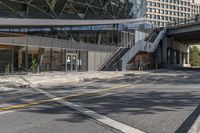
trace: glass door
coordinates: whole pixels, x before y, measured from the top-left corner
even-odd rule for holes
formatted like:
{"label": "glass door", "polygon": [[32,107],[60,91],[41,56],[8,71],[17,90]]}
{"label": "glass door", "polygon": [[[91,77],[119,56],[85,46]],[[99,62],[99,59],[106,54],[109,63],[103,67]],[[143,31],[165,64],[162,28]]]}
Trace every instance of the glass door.
{"label": "glass door", "polygon": [[69,71],[77,71],[77,55],[75,54],[67,54],[66,57],[66,70]]}

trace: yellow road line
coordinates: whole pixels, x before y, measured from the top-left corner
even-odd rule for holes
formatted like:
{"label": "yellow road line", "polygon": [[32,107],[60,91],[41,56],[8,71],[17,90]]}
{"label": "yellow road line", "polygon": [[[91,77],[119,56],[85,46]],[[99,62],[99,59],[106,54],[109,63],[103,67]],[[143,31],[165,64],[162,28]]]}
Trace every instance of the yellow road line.
{"label": "yellow road line", "polygon": [[89,92],[84,93],[80,93],[72,94],[67,96],[52,98],[54,99],[42,100],[38,101],[25,104],[14,105],[12,106],[0,108],[0,111],[4,111],[16,109],[24,108],[29,106],[42,104],[54,101],[66,99],[75,97],[80,96],[86,96],[95,95],[95,94],[109,91],[125,87],[131,86],[132,85],[133,87],[133,84],[127,84],[125,85],[118,86],[110,88],[109,88],[98,90],[94,92],[88,93]]}

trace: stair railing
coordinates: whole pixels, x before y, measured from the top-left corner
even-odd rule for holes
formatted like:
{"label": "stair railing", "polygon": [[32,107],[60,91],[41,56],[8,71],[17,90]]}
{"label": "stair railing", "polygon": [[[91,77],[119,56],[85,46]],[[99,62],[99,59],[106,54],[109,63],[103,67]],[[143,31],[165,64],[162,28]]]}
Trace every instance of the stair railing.
{"label": "stair railing", "polygon": [[110,61],[110,59],[120,51],[122,47],[120,47],[116,50],[111,52],[111,54],[109,54],[105,57],[103,58],[105,59],[101,60],[99,64],[98,65],[98,70],[100,71],[105,65],[106,64]]}

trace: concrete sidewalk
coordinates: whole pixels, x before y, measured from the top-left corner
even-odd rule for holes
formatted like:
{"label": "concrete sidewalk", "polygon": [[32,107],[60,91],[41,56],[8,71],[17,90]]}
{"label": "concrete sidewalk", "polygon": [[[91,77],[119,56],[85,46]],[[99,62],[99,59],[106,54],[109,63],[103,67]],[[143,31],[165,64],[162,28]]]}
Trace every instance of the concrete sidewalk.
{"label": "concrete sidewalk", "polygon": [[177,71],[179,72],[172,70],[160,69],[160,70],[140,71],[128,71],[124,72],[120,71],[109,71],[111,72],[106,71],[102,72],[103,71],[83,72],[73,72],[69,73],[61,72],[43,72],[39,74],[18,75],[12,75],[0,76],[0,88],[5,87],[20,87],[27,86],[29,85],[26,81],[22,80],[25,79],[35,85],[54,86],[61,84],[65,84],[73,82],[85,81],[89,81],[95,79],[108,79],[120,77],[124,76],[143,75],[155,75],[153,76],[160,75],[180,76],[183,75],[194,75],[199,76],[200,74],[200,72],[186,71]]}
{"label": "concrete sidewalk", "polygon": [[[23,78],[31,82],[32,84],[37,85],[45,85],[52,86],[74,82],[84,81],[88,81],[96,79],[107,79],[120,77],[125,75],[128,72],[79,72],[67,73],[57,72],[53,72],[51,73],[32,74],[24,75],[14,75],[0,76],[0,88],[5,87],[19,87],[28,86],[28,84],[27,82],[23,80]],[[132,71],[131,73],[133,73]]]}

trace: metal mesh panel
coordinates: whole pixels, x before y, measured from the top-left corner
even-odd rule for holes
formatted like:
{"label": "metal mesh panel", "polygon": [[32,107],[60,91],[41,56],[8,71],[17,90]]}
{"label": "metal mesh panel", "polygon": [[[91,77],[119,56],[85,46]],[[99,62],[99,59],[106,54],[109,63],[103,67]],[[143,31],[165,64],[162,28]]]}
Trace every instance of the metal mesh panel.
{"label": "metal mesh panel", "polygon": [[60,48],[76,50],[93,51],[109,51],[114,50],[117,48],[114,46],[102,45],[94,44],[79,42],[71,42],[66,40],[58,39],[49,38],[43,37],[32,36],[29,36],[25,37],[0,37],[0,43],[5,44],[13,45],[26,46],[38,47],[47,48]]}
{"label": "metal mesh panel", "polygon": [[52,39],[52,43],[53,41],[52,46],[52,47],[56,47],[55,48],[57,47],[60,48],[64,47],[61,45],[63,44],[62,40],[54,39]]}
{"label": "metal mesh panel", "polygon": [[40,38],[38,37],[28,37],[28,45],[31,46],[35,46],[39,47],[40,45]]}
{"label": "metal mesh panel", "polygon": [[70,45],[72,45],[69,41],[65,40],[64,40],[63,44],[63,48],[70,49],[73,47]]}
{"label": "metal mesh panel", "polygon": [[52,45],[52,39],[48,38],[44,38],[46,39],[41,39],[40,42],[40,47],[48,47]]}
{"label": "metal mesh panel", "polygon": [[5,44],[12,44],[13,40],[12,37],[1,37],[0,40],[0,42],[3,42]]}
{"label": "metal mesh panel", "polygon": [[13,37],[13,44],[19,44],[24,46],[27,45],[27,37]]}

